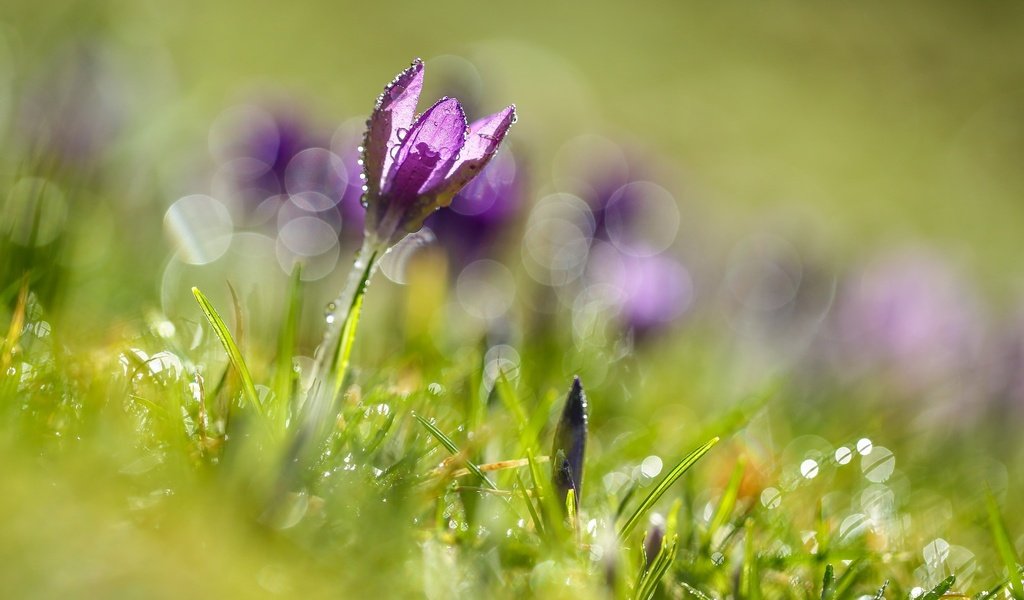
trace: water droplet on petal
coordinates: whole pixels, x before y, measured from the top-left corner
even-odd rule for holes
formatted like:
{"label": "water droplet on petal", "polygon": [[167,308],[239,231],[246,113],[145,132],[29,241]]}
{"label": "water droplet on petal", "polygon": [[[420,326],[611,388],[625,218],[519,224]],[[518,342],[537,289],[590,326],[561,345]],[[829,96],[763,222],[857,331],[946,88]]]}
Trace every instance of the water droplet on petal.
{"label": "water droplet on petal", "polygon": [[409,130],[405,128],[399,128],[396,130],[396,134],[399,141],[404,141],[408,136]]}

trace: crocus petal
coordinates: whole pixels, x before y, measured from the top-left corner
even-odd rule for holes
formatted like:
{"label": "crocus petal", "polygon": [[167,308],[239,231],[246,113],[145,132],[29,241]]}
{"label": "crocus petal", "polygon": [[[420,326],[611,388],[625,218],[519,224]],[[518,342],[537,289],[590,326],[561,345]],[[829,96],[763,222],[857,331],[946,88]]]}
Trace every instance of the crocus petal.
{"label": "crocus petal", "polygon": [[416,108],[423,85],[423,63],[417,58],[411,66],[401,73],[389,84],[378,98],[375,108],[369,121],[364,144],[364,171],[368,193],[375,197],[383,185],[384,175],[389,172],[394,161],[393,149],[398,147],[411,130],[415,119]]}
{"label": "crocus petal", "polygon": [[442,186],[442,194],[448,201],[474,177],[478,174],[494,155],[510,127],[516,120],[515,106],[511,105],[503,110],[478,120],[470,125],[470,131],[459,158],[452,166]]}
{"label": "crocus petal", "polygon": [[465,142],[467,126],[464,110],[455,98],[443,98],[421,115],[398,150],[390,171],[385,179],[381,192],[390,202],[400,206],[408,206],[421,195],[427,193],[432,183],[444,177],[459,154]]}

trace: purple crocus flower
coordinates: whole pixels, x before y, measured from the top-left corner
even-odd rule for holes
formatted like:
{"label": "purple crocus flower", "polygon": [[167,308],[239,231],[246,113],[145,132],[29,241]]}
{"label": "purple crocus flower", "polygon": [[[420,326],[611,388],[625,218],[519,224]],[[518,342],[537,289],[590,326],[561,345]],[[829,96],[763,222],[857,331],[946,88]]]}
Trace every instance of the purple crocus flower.
{"label": "purple crocus flower", "polygon": [[423,83],[423,63],[418,59],[388,85],[379,98],[369,121],[364,143],[363,162],[365,180],[366,232],[385,243],[397,234],[419,230],[427,216],[440,207],[449,205],[456,194],[489,162],[516,117],[515,107],[511,106],[468,125],[458,99],[444,97],[417,117],[416,110]]}

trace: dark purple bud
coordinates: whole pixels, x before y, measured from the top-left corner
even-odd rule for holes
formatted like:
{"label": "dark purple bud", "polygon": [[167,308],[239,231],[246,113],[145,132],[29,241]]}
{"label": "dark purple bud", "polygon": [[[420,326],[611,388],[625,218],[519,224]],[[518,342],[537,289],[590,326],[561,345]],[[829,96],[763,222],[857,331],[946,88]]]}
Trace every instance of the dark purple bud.
{"label": "dark purple bud", "polygon": [[575,376],[560,419],[556,428],[551,455],[552,465],[552,484],[556,501],[564,507],[569,489],[573,490],[577,505],[579,505],[583,479],[583,470],[588,432],[588,406],[586,396],[578,376]]}

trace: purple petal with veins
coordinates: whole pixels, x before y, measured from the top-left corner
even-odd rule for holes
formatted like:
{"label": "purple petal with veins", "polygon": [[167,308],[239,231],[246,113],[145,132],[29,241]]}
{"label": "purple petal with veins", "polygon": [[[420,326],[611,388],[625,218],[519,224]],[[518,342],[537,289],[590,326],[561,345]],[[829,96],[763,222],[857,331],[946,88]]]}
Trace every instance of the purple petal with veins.
{"label": "purple petal with veins", "polygon": [[444,98],[422,114],[398,149],[392,167],[383,184],[381,194],[400,206],[411,204],[417,197],[430,191],[448,172],[465,143],[466,121],[464,113],[458,101],[453,98]]}
{"label": "purple petal with veins", "polygon": [[394,162],[393,149],[399,147],[404,137],[408,135],[414,123],[416,110],[423,83],[423,63],[417,58],[409,68],[402,72],[388,85],[380,96],[369,121],[364,144],[364,167],[367,178],[366,183],[371,194],[376,194],[384,185],[384,178],[391,170]]}
{"label": "purple petal with veins", "polygon": [[452,166],[446,178],[443,193],[453,195],[469,182],[487,163],[493,156],[504,137],[516,119],[516,110],[514,104],[498,112],[478,120],[471,125],[469,133],[459,158]]}

